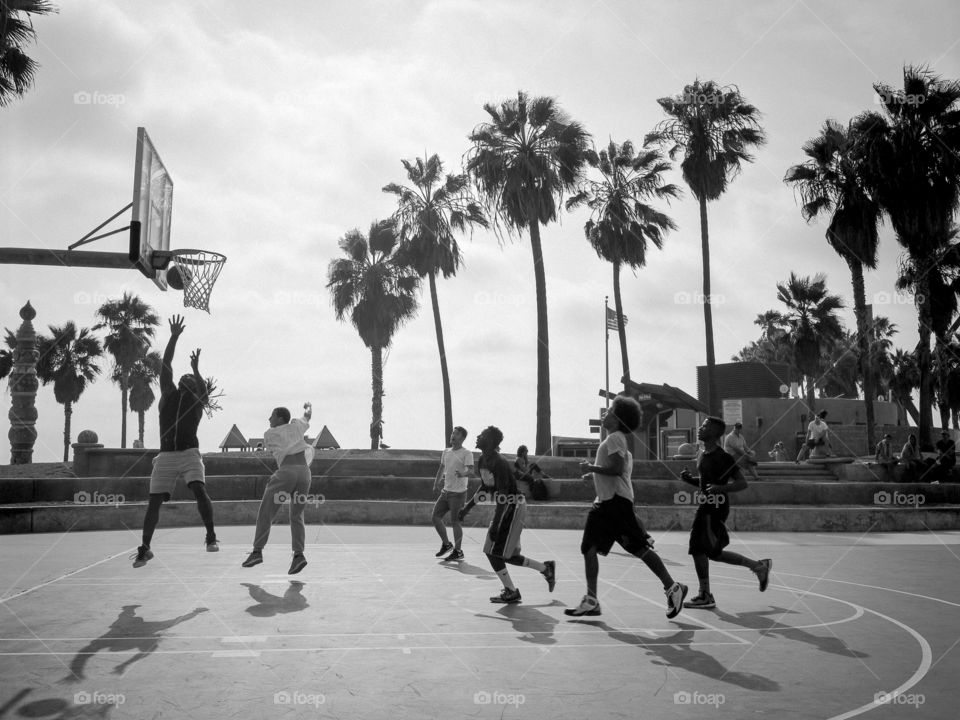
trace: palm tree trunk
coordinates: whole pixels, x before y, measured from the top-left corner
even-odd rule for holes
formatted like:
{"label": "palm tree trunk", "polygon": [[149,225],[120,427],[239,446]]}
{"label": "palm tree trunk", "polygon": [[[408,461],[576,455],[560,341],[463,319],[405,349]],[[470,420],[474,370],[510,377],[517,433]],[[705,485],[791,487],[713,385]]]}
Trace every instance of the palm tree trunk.
{"label": "palm tree trunk", "polygon": [[64,414],[65,418],[64,433],[64,462],[69,461],[69,453],[71,434],[72,403],[68,401],[64,405]]}
{"label": "palm tree trunk", "polygon": [[371,347],[372,363],[372,412],[371,435],[371,450],[379,449],[380,443],[380,429],[382,425],[382,416],[383,376],[382,347]]}
{"label": "palm tree trunk", "polygon": [[537,310],[537,388],[535,454],[540,455],[548,455],[552,452],[549,353],[548,320],[545,274],[537,213],[530,213],[531,220],[529,224],[530,237],[534,263]]}
{"label": "palm tree trunk", "polygon": [[623,374],[622,379],[625,389],[627,388],[627,384],[630,380],[630,371],[627,351],[625,331],[625,325],[623,317],[620,282],[620,262],[613,262],[613,279],[615,306],[618,324],[618,333],[621,353]]}
{"label": "palm tree trunk", "polygon": [[807,403],[809,417],[807,418],[808,422],[812,420],[815,413],[815,382],[813,376],[808,375],[806,379]]}
{"label": "palm tree trunk", "polygon": [[121,402],[122,406],[121,425],[121,448],[126,448],[127,418],[128,396],[128,388],[125,380],[121,378]]}
{"label": "palm tree trunk", "polygon": [[[918,330],[919,340],[916,354],[920,377],[919,386],[919,406],[918,443],[921,450],[930,451],[934,449],[932,438],[932,407],[933,401],[932,390],[931,355],[930,343],[931,339],[932,311],[930,296],[929,279],[926,273],[920,273],[915,297],[918,301]],[[927,268],[927,262],[918,263],[918,267]]]}
{"label": "palm tree trunk", "polygon": [[868,325],[866,308],[863,269],[862,263],[854,259],[849,259],[848,264],[851,270],[854,300],[854,308],[857,325],[859,365],[861,370],[865,403],[867,442],[868,451],[876,447],[875,434],[874,400],[876,393],[873,368],[870,361],[870,341],[872,337],[872,332]]}
{"label": "palm tree trunk", "polygon": [[940,418],[940,429],[949,429],[950,417],[948,383],[949,367],[949,351],[947,338],[938,334],[935,339],[937,360],[936,364],[937,374],[936,380],[939,391],[938,407]]}
{"label": "palm tree trunk", "polygon": [[450,384],[444,341],[443,332],[437,293],[435,273],[431,271],[428,275],[437,342],[440,358],[444,407],[444,430],[443,447],[445,447],[452,432],[452,404]]}
{"label": "palm tree trunk", "polygon": [[138,437],[142,446],[144,442],[144,433],[145,415],[145,411],[140,410],[137,414],[138,414]]}
{"label": "palm tree trunk", "polygon": [[705,198],[699,198],[703,271],[703,304],[705,327],[706,349],[706,362],[707,366],[705,395],[710,413],[715,415],[719,413],[715,377],[715,359],[714,340],[712,320],[710,262],[707,207],[707,202]]}

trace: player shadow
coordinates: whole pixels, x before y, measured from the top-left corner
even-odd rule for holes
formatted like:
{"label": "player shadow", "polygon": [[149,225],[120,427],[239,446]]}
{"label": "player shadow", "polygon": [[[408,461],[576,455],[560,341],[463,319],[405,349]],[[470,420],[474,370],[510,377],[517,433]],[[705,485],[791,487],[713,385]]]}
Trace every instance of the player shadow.
{"label": "player shadow", "polygon": [[728,623],[750,629],[761,631],[764,636],[777,636],[811,645],[822,652],[848,657],[859,658],[869,657],[869,654],[850,648],[845,641],[831,634],[826,636],[816,635],[805,630],[783,624],[777,620],[767,617],[771,615],[781,616],[789,612],[794,613],[783,608],[773,607],[769,609],[732,614],[718,610],[714,611],[716,616]]}
{"label": "player shadow", "polygon": [[551,645],[557,642],[554,636],[554,629],[559,623],[558,619],[535,608],[562,606],[562,602],[555,600],[545,605],[505,605],[494,615],[482,613],[475,613],[476,617],[506,621],[510,622],[522,641],[540,645]]}
{"label": "player shadow", "polygon": [[247,613],[256,617],[273,617],[280,614],[299,612],[310,606],[307,600],[302,594],[304,583],[299,581],[291,581],[283,596],[279,596],[268,592],[258,585],[247,583],[242,583],[248,590],[250,597],[257,603],[245,609]]}
{"label": "player shadow", "polygon": [[[35,700],[19,706],[16,710],[16,717],[33,718],[41,718],[45,720],[79,720],[85,718],[109,718],[116,706],[112,703],[92,703],[76,704],[76,698],[72,701],[60,698],[45,698]],[[20,691],[0,707],[0,718],[8,718],[16,706],[32,692],[32,687]]]}
{"label": "player shadow", "polygon": [[140,605],[126,605],[105,634],[91,641],[77,652],[70,664],[70,674],[60,682],[78,682],[85,679],[85,665],[93,655],[102,650],[117,652],[136,650],[135,654],[113,669],[112,674],[121,676],[130,665],[148,656],[157,649],[165,631],[208,610],[207,608],[197,608],[190,612],[172,619],[163,621],[147,621],[135,614]]}
{"label": "player shadow", "polygon": [[491,571],[475,565],[462,561],[458,562],[443,562],[439,563],[441,567],[467,575],[471,575],[481,579],[492,579],[496,577],[495,573]]}
{"label": "player shadow", "polygon": [[613,639],[642,649],[652,659],[651,664],[667,667],[679,667],[694,673],[749,690],[765,692],[777,692],[782,688],[778,682],[758,674],[728,669],[710,654],[692,647],[696,631],[702,631],[703,627],[690,625],[673,621],[682,629],[669,635],[647,638],[631,633],[618,630],[601,621],[575,619],[570,622],[599,628],[604,631]]}

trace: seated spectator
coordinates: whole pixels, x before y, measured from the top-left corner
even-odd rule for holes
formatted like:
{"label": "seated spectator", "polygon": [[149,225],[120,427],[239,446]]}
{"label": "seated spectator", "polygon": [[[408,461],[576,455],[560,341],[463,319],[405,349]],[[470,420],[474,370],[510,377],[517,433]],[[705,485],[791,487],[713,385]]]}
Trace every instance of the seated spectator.
{"label": "seated spectator", "polygon": [[948,430],[941,431],[941,439],[936,443],[936,447],[938,454],[934,468],[934,483],[945,482],[949,481],[952,470],[956,463],[956,452],[955,443]]}
{"label": "seated spectator", "polygon": [[880,466],[883,474],[883,479],[889,481],[893,481],[893,468],[898,463],[897,459],[893,456],[891,443],[892,437],[890,434],[885,434],[882,439],[878,442],[875,451],[875,463]]}
{"label": "seated spectator", "polygon": [[925,465],[920,454],[915,434],[910,434],[901,451],[899,461],[904,470],[903,478],[904,482],[913,482],[918,480],[925,470]]}
{"label": "seated spectator", "polygon": [[530,489],[530,494],[534,500],[542,500],[547,499],[547,490],[543,479],[545,475],[537,464],[529,462],[528,453],[528,449],[524,444],[517,448],[516,459],[514,463],[514,475],[517,482],[525,482],[529,483]]}
{"label": "seated spectator", "polygon": [[749,473],[756,480],[760,479],[756,468],[757,462],[754,457],[755,453],[747,446],[746,441],[742,434],[742,422],[736,422],[732,433],[728,434],[724,440],[723,445],[723,450],[732,456],[744,473]]}
{"label": "seated spectator", "polygon": [[778,441],[768,453],[769,457],[775,462],[787,462],[789,459],[784,445],[782,441]]}

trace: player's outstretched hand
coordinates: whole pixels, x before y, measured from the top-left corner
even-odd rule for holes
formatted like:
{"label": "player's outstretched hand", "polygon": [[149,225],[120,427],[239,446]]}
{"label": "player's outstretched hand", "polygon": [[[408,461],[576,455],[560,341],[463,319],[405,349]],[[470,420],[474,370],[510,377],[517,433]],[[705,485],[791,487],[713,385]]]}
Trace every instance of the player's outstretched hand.
{"label": "player's outstretched hand", "polygon": [[199,373],[198,364],[199,366],[199,358],[201,350],[202,349],[198,348],[191,353],[190,357],[191,367],[194,373]]}
{"label": "player's outstretched hand", "polygon": [[309,402],[305,402],[303,406],[304,410],[311,410],[312,408],[312,403],[308,401]]}
{"label": "player's outstretched hand", "polygon": [[693,476],[687,468],[684,468],[680,473],[680,478],[685,481],[689,482],[693,480]]}
{"label": "player's outstretched hand", "polygon": [[169,326],[172,337],[179,337],[183,332],[185,328],[183,316],[177,315],[173,315],[169,321]]}

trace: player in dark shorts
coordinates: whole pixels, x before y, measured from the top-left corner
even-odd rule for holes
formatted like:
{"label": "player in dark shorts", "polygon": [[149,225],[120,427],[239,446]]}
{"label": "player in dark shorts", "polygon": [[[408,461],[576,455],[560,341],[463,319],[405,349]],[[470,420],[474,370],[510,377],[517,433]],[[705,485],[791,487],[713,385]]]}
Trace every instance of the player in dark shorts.
{"label": "player in dark shorts", "polygon": [[205,487],[205,474],[197,437],[197,429],[208,399],[206,383],[198,369],[200,349],[196,349],[190,356],[192,373],[182,376],[175,387],[173,383],[172,363],[178,339],[184,329],[183,317],[175,314],[169,322],[171,335],[165,350],[159,380],[161,395],[159,402],[160,453],[154,458],[150,482],[148,507],[144,520],[142,539],[134,560],[134,567],[141,567],[154,556],[149,546],[157,524],[162,503],[170,499],[178,480],[182,477],[195,496],[199,512],[206,529],[206,549],[210,552],[218,551],[219,547],[214,528],[213,507]]}
{"label": "player in dark shorts", "polygon": [[504,436],[497,427],[489,426],[477,436],[476,446],[482,453],[477,465],[482,484],[475,495],[457,514],[461,520],[478,502],[492,495],[495,505],[494,516],[489,527],[483,551],[504,587],[500,595],[489,598],[491,602],[512,604],[521,602],[521,593],[514,585],[507,569],[507,564],[533,568],[541,573],[547,581],[549,592],[553,591],[555,584],[555,561],[540,562],[520,555],[520,539],[526,508],[524,496],[518,489],[510,465],[497,451]]}
{"label": "player in dark shorts", "polygon": [[635,431],[641,421],[641,409],[635,400],[624,396],[617,396],[604,416],[601,426],[609,433],[598,448],[595,464],[584,462],[580,467],[584,481],[591,483],[595,488],[597,495],[586,521],[581,544],[581,552],[584,557],[587,590],[578,607],[566,609],[564,614],[572,616],[594,616],[602,614],[596,593],[599,569],[598,553],[606,557],[614,542],[619,543],[624,549],[642,560],[661,580],[667,599],[667,618],[673,618],[680,612],[688,589],[686,585],[675,582],[657,554],[652,548],[653,541],[641,525],[634,511],[634,493],[631,479],[633,460],[626,437]]}
{"label": "player in dark shorts", "polygon": [[726,430],[725,422],[717,417],[707,417],[698,429],[697,437],[704,444],[697,461],[699,477],[695,477],[685,468],[679,476],[686,483],[697,487],[698,505],[689,541],[689,553],[693,558],[699,584],[699,594],[683,605],[688,608],[712,608],[717,605],[710,590],[709,561],[745,566],[757,575],[761,593],[766,590],[772,565],[771,559],[753,560],[724,549],[730,542],[725,522],[729,514],[729,494],[746,488],[747,484],[734,458],[723,450],[719,444]]}

